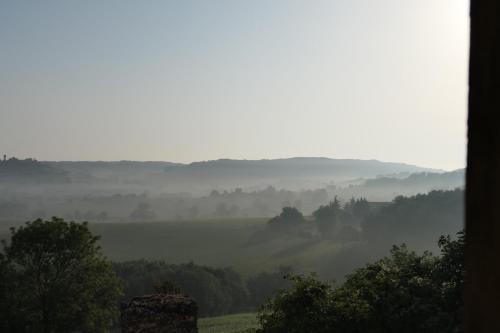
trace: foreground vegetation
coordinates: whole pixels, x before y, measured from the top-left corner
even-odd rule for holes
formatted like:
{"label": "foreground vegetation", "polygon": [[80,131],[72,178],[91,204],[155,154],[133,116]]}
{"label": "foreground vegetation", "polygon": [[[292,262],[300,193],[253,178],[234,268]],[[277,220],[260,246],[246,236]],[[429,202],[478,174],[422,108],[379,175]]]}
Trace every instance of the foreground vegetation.
{"label": "foreground vegetation", "polygon": [[112,269],[110,264],[102,254],[96,243],[98,238],[90,232],[86,223],[69,223],[55,217],[50,221],[36,220],[11,231],[10,243],[3,242],[3,248],[0,254],[0,332],[40,332],[44,333],[65,332],[107,332],[118,317],[118,301],[121,294],[121,282]]}
{"label": "foreground vegetation", "polygon": [[[127,301],[134,296],[159,292],[182,292],[195,299],[199,306],[199,317],[217,316],[255,311],[263,303],[259,313],[260,329],[262,333],[299,332],[300,322],[306,323],[302,331],[323,333],[334,327],[343,332],[412,332],[460,332],[461,292],[463,280],[463,234],[456,240],[443,236],[436,247],[442,252],[437,257],[428,252],[421,254],[420,250],[437,231],[447,231],[460,224],[462,209],[463,191],[439,191],[408,198],[399,198],[374,213],[365,199],[352,200],[343,206],[336,200],[317,209],[311,217],[305,217],[294,207],[285,207],[281,214],[267,221],[253,220],[150,224],[119,225],[118,234],[104,232],[104,252],[98,245],[98,238],[86,223],[74,223],[55,218],[49,221],[37,220],[13,229],[0,254],[0,317],[3,331],[26,332],[107,331],[117,317],[119,301]],[[102,253],[110,250],[105,239],[131,252],[157,251],[159,256],[188,258],[196,253],[214,264],[174,263],[163,260],[134,260],[110,262]],[[385,258],[380,249],[390,241],[397,244],[399,239],[407,239],[420,246],[395,246]],[[232,319],[245,322],[242,316],[202,320],[209,327],[229,325]],[[336,286],[324,282],[335,276],[327,272],[336,271],[337,275],[344,270],[351,273]],[[313,264],[322,275],[312,276],[300,272],[315,270],[305,268],[301,263]],[[229,263],[245,259],[248,270],[243,273]],[[266,260],[269,266],[259,267],[252,259]],[[290,261],[295,265],[278,265]],[[360,269],[367,262],[375,262]]]}
{"label": "foreground vegetation", "polygon": [[338,288],[318,280],[313,276],[289,276],[294,284],[293,288],[281,292],[262,307],[259,313],[259,321],[262,327],[256,332],[261,333],[301,333],[305,332],[318,333],[328,333],[334,331],[347,333],[370,332],[376,333],[391,332],[410,332],[414,333],[435,332],[463,332],[463,313],[464,255],[464,234],[459,232],[457,240],[442,236],[438,242],[442,256],[436,257],[427,252],[421,255],[408,250],[405,246],[394,246],[391,251],[391,255],[357,270],[348,276],[346,282]]}

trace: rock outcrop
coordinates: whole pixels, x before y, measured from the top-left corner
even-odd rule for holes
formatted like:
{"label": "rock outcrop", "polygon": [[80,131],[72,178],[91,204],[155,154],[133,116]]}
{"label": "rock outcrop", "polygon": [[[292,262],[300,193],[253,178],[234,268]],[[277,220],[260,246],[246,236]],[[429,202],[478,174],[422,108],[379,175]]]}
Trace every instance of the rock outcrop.
{"label": "rock outcrop", "polygon": [[185,296],[181,295],[154,294],[138,297],[134,297],[129,303],[122,306],[121,317],[122,333],[197,333],[197,305],[193,300]]}

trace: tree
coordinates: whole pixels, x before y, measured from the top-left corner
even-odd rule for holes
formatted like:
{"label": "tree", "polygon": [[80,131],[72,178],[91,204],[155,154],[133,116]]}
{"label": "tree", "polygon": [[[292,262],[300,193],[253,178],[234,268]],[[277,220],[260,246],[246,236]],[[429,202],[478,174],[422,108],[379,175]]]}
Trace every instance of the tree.
{"label": "tree", "polygon": [[259,333],[301,333],[306,332],[323,333],[332,332],[328,329],[331,319],[326,310],[329,308],[329,304],[333,290],[330,285],[320,282],[312,276],[305,277],[296,275],[285,277],[295,284],[291,290],[284,290],[261,307],[258,316],[262,329],[258,330]]}
{"label": "tree", "polygon": [[320,206],[317,210],[313,212],[313,216],[317,225],[319,231],[323,237],[332,237],[339,221],[339,217],[341,213],[341,208],[339,200],[335,196],[334,201],[329,202],[329,204]]}
{"label": "tree", "polygon": [[297,208],[291,207],[283,207],[281,212],[279,216],[276,216],[268,221],[268,225],[271,229],[280,230],[285,230],[301,225],[305,220],[303,215]]}
{"label": "tree", "polygon": [[121,283],[97,245],[98,238],[89,231],[87,223],[68,222],[55,217],[51,221],[36,220],[18,228],[11,228],[11,242],[2,241],[3,249],[0,259],[0,294],[0,307],[2,311],[1,330],[8,332],[107,332],[118,315],[117,305],[121,292]]}
{"label": "tree", "polygon": [[379,211],[369,215],[362,221],[363,237],[375,251],[380,244],[394,244],[404,239],[406,244],[417,250],[429,249],[433,250],[437,248],[434,240],[441,235],[450,233],[461,228],[464,215],[463,207],[464,197],[464,191],[460,189],[450,191],[432,191],[426,194],[420,194],[410,197],[399,196],[394,199],[392,203],[383,207]]}
{"label": "tree", "polygon": [[364,198],[354,199],[356,198],[351,198],[351,200],[344,205],[344,212],[350,220],[354,223],[359,223],[371,213],[370,203]]}
{"label": "tree", "polygon": [[449,236],[441,236],[438,242],[441,252],[441,258],[434,272],[434,277],[437,284],[441,286],[441,317],[441,321],[450,323],[456,331],[463,331],[462,321],[464,316],[464,299],[463,295],[465,275],[465,233],[462,231],[457,234],[458,236],[456,240],[452,240]]}

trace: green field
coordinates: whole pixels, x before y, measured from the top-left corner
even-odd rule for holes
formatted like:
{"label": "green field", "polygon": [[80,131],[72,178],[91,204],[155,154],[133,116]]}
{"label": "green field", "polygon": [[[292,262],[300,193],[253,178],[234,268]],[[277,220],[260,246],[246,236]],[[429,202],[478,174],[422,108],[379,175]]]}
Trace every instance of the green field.
{"label": "green field", "polygon": [[239,314],[216,317],[204,318],[200,319],[198,322],[199,333],[247,333],[253,332],[254,329],[258,328],[258,324],[257,319],[255,314],[251,313],[245,314]]}
{"label": "green field", "polygon": [[[274,235],[265,240],[257,241],[250,241],[255,233],[264,229],[268,219],[262,218],[238,218],[238,219],[165,221],[161,222],[91,223],[90,228],[96,234],[101,236],[100,244],[105,255],[112,261],[122,261],[142,259],[153,260],[163,260],[168,263],[175,264],[191,262],[201,265],[220,267],[230,266],[234,268],[245,276],[250,276],[265,270],[271,271],[282,265],[292,266],[297,273],[315,271],[322,275],[322,271],[344,246],[331,240],[308,239],[288,234]],[[0,232],[0,239],[9,237],[7,223]],[[337,279],[349,271],[335,269]]]}
{"label": "green field", "polygon": [[226,219],[224,220],[126,223],[109,223],[91,224],[92,231],[101,236],[101,245],[105,254],[113,261],[121,261],[138,259],[159,260],[164,260],[169,263],[180,263],[193,262],[197,264],[221,267],[231,266],[247,276],[265,270],[273,270],[282,265],[290,265],[298,271],[319,271],[318,267],[332,258],[343,245],[330,241],[322,241],[309,239],[291,235],[274,236],[261,242],[248,242],[257,231],[264,229],[267,219]]}

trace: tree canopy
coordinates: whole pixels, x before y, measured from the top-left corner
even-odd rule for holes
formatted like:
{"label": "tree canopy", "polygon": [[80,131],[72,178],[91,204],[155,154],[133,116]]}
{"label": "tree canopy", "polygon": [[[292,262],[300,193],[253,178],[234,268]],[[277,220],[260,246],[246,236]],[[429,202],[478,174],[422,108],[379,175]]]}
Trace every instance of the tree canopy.
{"label": "tree canopy", "polygon": [[3,241],[3,249],[0,253],[0,330],[7,332],[105,332],[109,330],[118,314],[117,305],[121,292],[121,285],[110,264],[102,254],[97,244],[98,238],[90,232],[86,223],[67,222],[54,217],[51,221],[36,220],[18,228],[12,228],[10,241]]}
{"label": "tree canopy", "polygon": [[283,207],[280,215],[274,217],[268,221],[268,225],[271,229],[278,230],[282,229],[286,230],[300,225],[306,221],[303,215],[297,208],[293,207]]}
{"label": "tree canopy", "polygon": [[313,276],[294,276],[288,277],[294,284],[293,288],[281,292],[260,309],[259,318],[262,328],[257,332],[264,333],[276,333],[287,332],[291,333],[364,332],[378,333],[415,332],[462,332],[464,261],[464,240],[463,233],[458,233],[458,239],[452,241],[450,237],[441,237],[438,243],[441,249],[441,256],[437,257],[428,252],[420,255],[407,249],[405,245],[392,247],[391,255],[357,270],[349,276],[342,286],[335,288],[331,285],[320,281]]}

